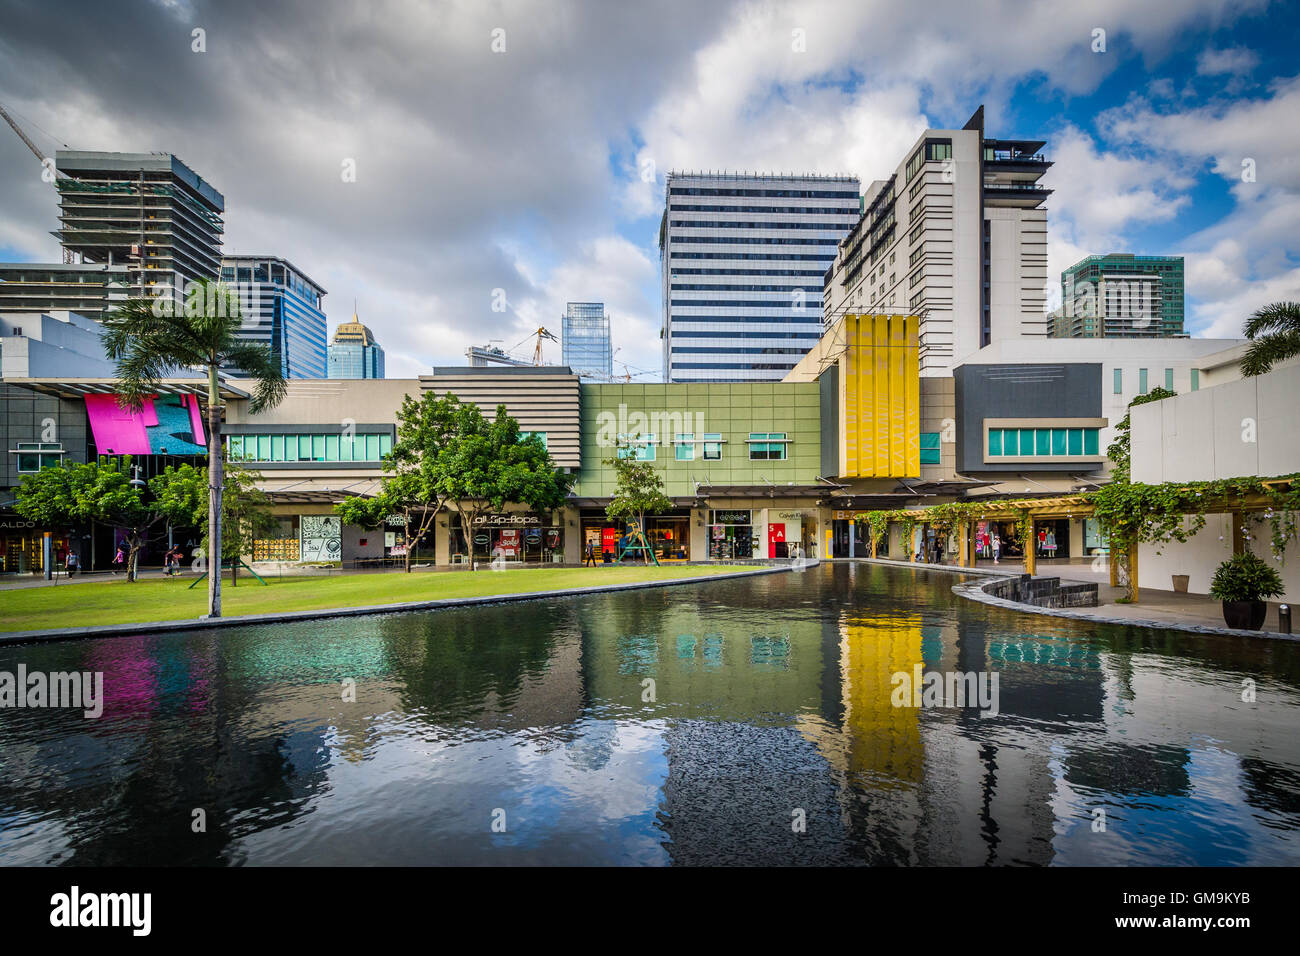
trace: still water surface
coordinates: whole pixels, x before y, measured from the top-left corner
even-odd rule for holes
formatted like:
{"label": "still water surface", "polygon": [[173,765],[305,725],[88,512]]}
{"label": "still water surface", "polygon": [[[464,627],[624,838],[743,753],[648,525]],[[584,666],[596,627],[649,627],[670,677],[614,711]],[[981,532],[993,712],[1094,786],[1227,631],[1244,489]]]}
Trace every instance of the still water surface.
{"label": "still water surface", "polygon": [[[0,864],[1129,864],[1300,864],[1300,646],[1272,641],[1194,636],[1052,619],[963,602],[951,594],[952,575],[839,563],[793,573],[585,598],[181,634],[0,648],[0,671],[103,671],[107,705],[97,721],[69,711],[0,709]],[[998,716],[968,708],[893,707],[891,675],[922,670],[998,673]],[[341,682],[356,681],[356,702],[344,702]],[[206,815],[206,832],[192,832],[195,809]],[[1241,700],[1246,680],[1254,681],[1255,702]]]}

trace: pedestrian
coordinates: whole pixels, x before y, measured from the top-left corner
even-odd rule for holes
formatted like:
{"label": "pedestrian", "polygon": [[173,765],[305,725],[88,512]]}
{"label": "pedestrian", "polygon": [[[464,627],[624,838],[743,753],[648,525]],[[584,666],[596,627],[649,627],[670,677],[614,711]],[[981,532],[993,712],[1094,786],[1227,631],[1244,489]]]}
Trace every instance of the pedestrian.
{"label": "pedestrian", "polygon": [[166,554],[164,558],[164,573],[168,576],[173,576],[179,572],[179,560],[182,553],[178,547],[173,545]]}
{"label": "pedestrian", "polygon": [[584,567],[588,565],[595,567],[596,563],[594,553],[594,546],[592,542],[588,540],[585,547],[585,552]]}
{"label": "pedestrian", "polygon": [[111,562],[115,569],[113,573],[120,573],[120,570],[125,566],[126,558],[125,545],[118,544],[115,556]]}
{"label": "pedestrian", "polygon": [[75,551],[69,549],[66,556],[66,562],[65,566],[67,574],[69,578],[77,572],[78,568],[78,559]]}
{"label": "pedestrian", "polygon": [[1001,539],[999,534],[995,532],[992,536],[992,551],[994,563],[999,563],[1002,544]]}

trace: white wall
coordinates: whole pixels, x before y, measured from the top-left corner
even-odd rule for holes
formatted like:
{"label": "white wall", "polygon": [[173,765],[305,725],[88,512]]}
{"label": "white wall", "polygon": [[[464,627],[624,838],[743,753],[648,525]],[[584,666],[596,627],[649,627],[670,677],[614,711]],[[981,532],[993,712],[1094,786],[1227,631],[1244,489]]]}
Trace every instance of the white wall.
{"label": "white wall", "polygon": [[[1139,586],[1145,588],[1172,590],[1172,574],[1189,574],[1189,593],[1207,594],[1212,577],[1217,566],[1232,555],[1231,515],[1206,514],[1206,527],[1185,543],[1175,541],[1163,546],[1163,554],[1157,554],[1155,545],[1141,545],[1139,549]],[[1270,548],[1271,528],[1265,521],[1257,524],[1246,524],[1252,539],[1247,544],[1251,551],[1277,569],[1282,577],[1286,594],[1280,599],[1294,603],[1300,599],[1300,546],[1292,541],[1278,562]]]}
{"label": "white wall", "polygon": [[1291,365],[1257,377],[1237,379],[1220,386],[1136,407],[1132,411],[1132,480],[1154,484],[1169,481],[1193,481],[1250,476],[1269,477],[1300,472],[1300,429],[1295,418],[1300,407],[1300,365]]}

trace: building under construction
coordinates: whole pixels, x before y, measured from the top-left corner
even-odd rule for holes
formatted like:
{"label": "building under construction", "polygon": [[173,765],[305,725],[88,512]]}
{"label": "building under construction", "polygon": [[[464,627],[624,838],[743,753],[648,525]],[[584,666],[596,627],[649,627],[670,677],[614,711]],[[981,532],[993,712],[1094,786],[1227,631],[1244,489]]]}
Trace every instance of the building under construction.
{"label": "building under construction", "polygon": [[128,153],[61,150],[56,153],[56,168],[65,175],[55,180],[60,196],[60,229],[55,232],[65,251],[81,262],[125,266],[133,295],[156,294],[166,288],[183,289],[186,283],[199,279],[216,279],[220,275],[224,196],[175,156],[168,153]]}

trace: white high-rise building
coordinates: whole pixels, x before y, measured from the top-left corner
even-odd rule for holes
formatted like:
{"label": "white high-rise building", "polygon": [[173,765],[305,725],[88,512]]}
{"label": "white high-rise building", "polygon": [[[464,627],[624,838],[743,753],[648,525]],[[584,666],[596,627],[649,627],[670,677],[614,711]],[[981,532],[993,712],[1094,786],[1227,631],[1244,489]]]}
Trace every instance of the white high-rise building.
{"label": "white high-rise building", "polygon": [[889,179],[873,182],[864,195],[862,218],[840,245],[822,291],[827,326],[846,312],[920,315],[920,375],[947,377],[959,361],[995,341],[1018,337],[1047,337],[1049,326],[1046,313],[1047,255],[1047,211],[1042,205],[1051,191],[1037,183],[1051,164],[1041,153],[1043,141],[985,139],[982,105],[962,130],[927,130],[904,156]]}
{"label": "white high-rise building", "polygon": [[841,240],[860,216],[859,180],[855,177],[808,175],[794,176],[672,172],[667,175],[665,212],[660,231],[662,273],[664,377],[669,382],[744,382],[781,380],[820,338],[823,277]]}

